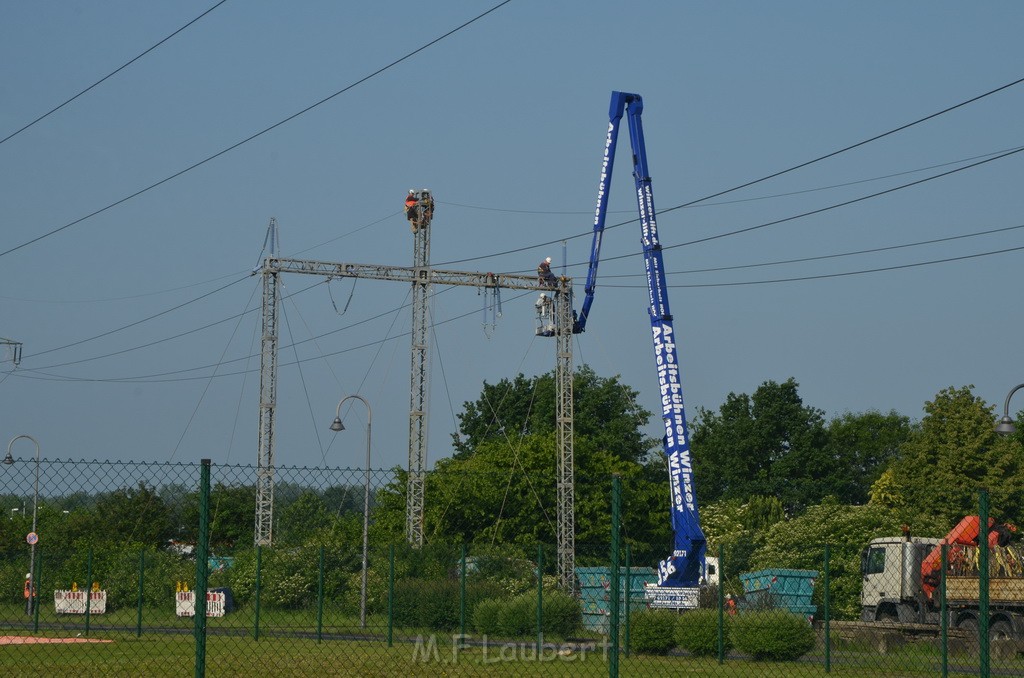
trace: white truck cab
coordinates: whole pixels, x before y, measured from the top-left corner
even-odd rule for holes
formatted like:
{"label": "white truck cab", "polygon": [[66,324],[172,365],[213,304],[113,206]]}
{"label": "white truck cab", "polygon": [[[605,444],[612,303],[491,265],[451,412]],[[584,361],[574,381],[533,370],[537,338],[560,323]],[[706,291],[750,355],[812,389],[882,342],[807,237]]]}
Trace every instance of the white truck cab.
{"label": "white truck cab", "polygon": [[872,540],[862,553],[862,570],[863,582],[861,596],[862,611],[861,616],[862,621],[924,622],[924,613],[927,606],[921,579],[921,563],[941,540],[936,538],[909,537],[885,537]]}

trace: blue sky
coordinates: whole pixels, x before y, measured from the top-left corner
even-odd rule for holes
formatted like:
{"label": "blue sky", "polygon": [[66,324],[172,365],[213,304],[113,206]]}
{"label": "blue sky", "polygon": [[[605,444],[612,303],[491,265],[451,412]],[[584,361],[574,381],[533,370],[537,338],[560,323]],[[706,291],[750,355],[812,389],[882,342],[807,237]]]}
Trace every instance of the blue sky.
{"label": "blue sky", "polygon": [[[804,401],[832,415],[876,409],[921,418],[923,404],[944,387],[967,385],[995,405],[1021,380],[1019,286],[1024,230],[1021,153],[847,206],[701,243],[686,244],[814,211],[959,168],[1020,146],[1024,83],[804,169],[685,208],[677,207],[876,136],[1024,77],[1019,48],[1024,6],[1018,3],[904,2],[548,2],[516,0],[277,128],[117,206],[28,244],[194,165],[352,85],[486,11],[498,2],[228,2],[67,106],[0,144],[3,215],[0,254],[0,336],[24,342],[22,363],[0,362],[0,436],[34,435],[48,458],[256,463],[260,279],[253,276],[269,220],[278,220],[283,255],[341,262],[411,265],[413,240],[400,210],[407,189],[429,187],[439,201],[431,241],[434,266],[458,270],[531,271],[544,256],[552,256],[582,283],[611,90],[640,92],[651,173],[669,281],[689,416],[769,380],[797,379]],[[409,395],[409,290],[402,283],[335,281],[286,276],[281,337],[277,464],[361,466],[360,408],[345,416],[353,435],[327,430],[340,397],[359,392],[372,406],[374,467],[407,463]],[[0,3],[0,139],[7,136],[144,51],[215,4],[208,2],[7,2]],[[429,464],[449,454],[456,413],[490,381],[553,370],[554,345],[533,335],[533,297],[507,291],[496,327],[485,326],[484,297],[469,289],[437,290],[433,304]],[[599,286],[587,332],[577,338],[575,359],[605,376],[620,375],[651,411],[659,411],[638,227],[628,222],[607,231]],[[609,226],[635,218],[632,182],[623,142],[611,195]],[[913,246],[853,256],[827,256],[899,245]]]}

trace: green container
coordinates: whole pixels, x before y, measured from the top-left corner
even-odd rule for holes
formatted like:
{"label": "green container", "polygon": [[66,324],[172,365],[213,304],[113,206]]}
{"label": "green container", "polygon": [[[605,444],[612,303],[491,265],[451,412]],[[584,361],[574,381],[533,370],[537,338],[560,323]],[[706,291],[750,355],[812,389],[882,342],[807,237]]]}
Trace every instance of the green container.
{"label": "green container", "polygon": [[[579,586],[584,628],[600,633],[607,633],[609,628],[610,606],[611,567],[578,567],[576,571]],[[637,567],[620,570],[620,609],[624,609],[625,591],[629,591],[631,610],[640,609],[646,606],[644,595],[644,584],[657,582],[657,573],[650,568]]]}
{"label": "green container", "polygon": [[744,588],[744,595],[739,604],[740,609],[783,609],[800,615],[811,616],[816,612],[816,607],[811,603],[814,587],[819,575],[817,570],[767,569],[754,572],[741,574],[740,579]]}

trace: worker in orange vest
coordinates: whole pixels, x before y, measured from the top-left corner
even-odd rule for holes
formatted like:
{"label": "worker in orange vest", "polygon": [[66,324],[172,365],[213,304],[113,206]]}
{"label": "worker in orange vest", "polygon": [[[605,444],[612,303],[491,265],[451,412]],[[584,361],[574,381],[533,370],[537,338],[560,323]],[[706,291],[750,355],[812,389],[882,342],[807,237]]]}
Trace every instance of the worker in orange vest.
{"label": "worker in orange vest", "polygon": [[24,597],[26,600],[32,597],[36,597],[36,593],[31,579],[31,573],[27,573],[25,577],[24,588]]}
{"label": "worker in orange vest", "polygon": [[415,191],[410,189],[405,201],[405,214],[410,223],[413,234],[417,231],[418,221],[418,207],[417,209],[418,198],[414,195]]}

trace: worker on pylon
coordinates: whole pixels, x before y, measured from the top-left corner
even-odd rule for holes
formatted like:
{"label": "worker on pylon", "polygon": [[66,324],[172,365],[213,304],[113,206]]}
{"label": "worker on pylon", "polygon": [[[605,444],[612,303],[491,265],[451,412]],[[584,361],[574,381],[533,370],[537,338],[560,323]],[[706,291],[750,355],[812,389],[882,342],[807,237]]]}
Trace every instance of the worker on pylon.
{"label": "worker on pylon", "polygon": [[538,276],[538,281],[541,285],[552,288],[557,287],[557,280],[550,267],[551,261],[551,257],[546,257],[538,266],[537,270]]}
{"label": "worker on pylon", "polygon": [[409,220],[412,232],[416,233],[418,229],[418,210],[417,206],[418,200],[413,189],[410,189],[405,199],[405,207],[404,207],[406,218]]}

